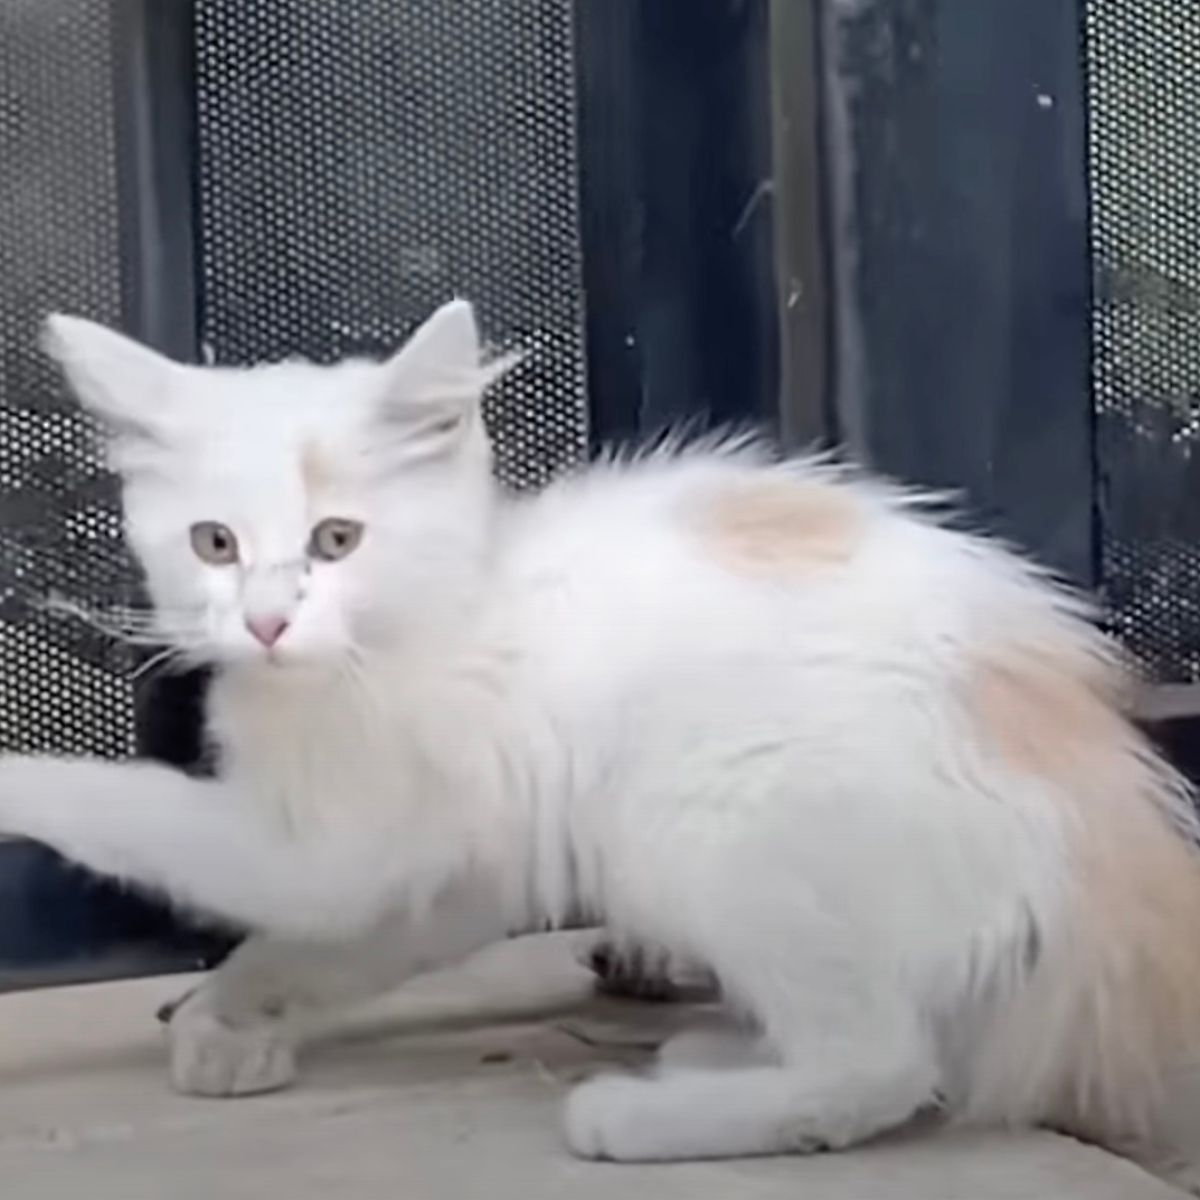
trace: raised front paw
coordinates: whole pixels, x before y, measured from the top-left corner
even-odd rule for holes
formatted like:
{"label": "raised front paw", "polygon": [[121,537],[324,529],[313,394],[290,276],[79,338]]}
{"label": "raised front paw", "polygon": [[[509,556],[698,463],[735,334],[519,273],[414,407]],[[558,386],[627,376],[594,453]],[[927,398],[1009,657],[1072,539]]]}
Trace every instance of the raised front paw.
{"label": "raised front paw", "polygon": [[294,1042],[280,1026],[266,1023],[239,1028],[229,1025],[212,1012],[203,988],[183,998],[169,1017],[170,1075],[172,1086],[183,1094],[212,1097],[228,1097],[261,1094],[289,1086],[296,1077]]}

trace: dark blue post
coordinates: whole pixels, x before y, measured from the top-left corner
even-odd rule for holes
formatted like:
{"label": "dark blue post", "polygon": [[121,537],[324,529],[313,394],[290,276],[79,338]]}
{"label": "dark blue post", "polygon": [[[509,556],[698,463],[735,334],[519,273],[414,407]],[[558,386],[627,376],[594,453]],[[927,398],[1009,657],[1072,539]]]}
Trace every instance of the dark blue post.
{"label": "dark blue post", "polygon": [[1090,277],[1081,4],[1076,0],[891,0],[887,3],[825,3],[824,52],[830,178],[834,193],[831,248],[837,299],[837,404],[844,436],[874,464],[907,480],[965,490],[972,511],[1081,584],[1096,584],[1093,409],[1090,384]]}

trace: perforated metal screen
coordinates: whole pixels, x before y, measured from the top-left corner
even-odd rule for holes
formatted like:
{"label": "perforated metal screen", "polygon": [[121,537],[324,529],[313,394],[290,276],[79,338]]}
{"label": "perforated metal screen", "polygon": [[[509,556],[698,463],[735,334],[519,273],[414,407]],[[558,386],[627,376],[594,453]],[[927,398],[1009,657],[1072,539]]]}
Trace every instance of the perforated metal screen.
{"label": "perforated metal screen", "polygon": [[353,352],[387,353],[439,303],[458,293],[478,303],[488,337],[501,343],[518,339],[535,353],[494,395],[488,413],[502,478],[516,486],[538,485],[583,453],[586,442],[582,292],[577,204],[573,0],[383,0],[317,4],[302,0],[197,0],[203,342],[217,361],[240,362],[299,353],[321,360]]}
{"label": "perforated metal screen", "polygon": [[133,748],[131,655],[76,622],[47,615],[38,602],[55,593],[94,603],[128,600],[133,579],[120,546],[114,484],[99,467],[91,434],[36,345],[37,324],[51,308],[113,322],[118,321],[120,292],[109,0],[0,0],[0,749],[51,750],[121,754]]}
{"label": "perforated metal screen", "polygon": [[1093,249],[1095,264],[1093,371],[1097,417],[1102,573],[1115,629],[1161,682],[1200,682],[1200,5],[1172,0],[1088,0],[1086,13]]}

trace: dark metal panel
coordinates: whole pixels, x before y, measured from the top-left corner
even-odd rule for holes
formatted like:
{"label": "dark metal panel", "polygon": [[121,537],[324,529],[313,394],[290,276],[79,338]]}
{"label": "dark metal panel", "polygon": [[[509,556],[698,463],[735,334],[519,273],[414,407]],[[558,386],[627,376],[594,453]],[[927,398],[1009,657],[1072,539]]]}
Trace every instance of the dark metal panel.
{"label": "dark metal panel", "polygon": [[640,176],[633,138],[643,103],[639,88],[641,73],[634,51],[642,0],[579,0],[576,6],[580,219],[586,321],[587,379],[592,444],[635,438],[641,426],[643,361],[639,343],[639,303],[644,221]]}
{"label": "dark metal panel", "polygon": [[1162,753],[1168,757],[1172,763],[1196,788],[1200,789],[1200,719],[1192,713],[1143,721],[1143,728]]}
{"label": "dark metal panel", "polygon": [[825,0],[826,89],[835,208],[832,247],[838,306],[838,413],[848,442],[874,465],[914,482],[964,489],[973,512],[1082,584],[1096,582],[1092,403],[1089,381],[1090,278],[1080,6],[1077,0]]}
{"label": "dark metal panel", "polygon": [[[196,164],[195,37],[193,0],[130,0],[113,5],[114,74],[122,267],[123,329],[178,361],[197,361],[201,296],[197,253],[198,219]],[[202,672],[163,675],[150,672],[135,688],[135,723],[139,754],[184,767],[199,761],[204,677]]]}
{"label": "dark metal panel", "polygon": [[104,882],[68,864],[47,848],[28,842],[0,842],[0,992],[32,987],[199,969],[208,966],[228,948],[223,940],[175,921],[167,909]]}
{"label": "dark metal panel", "polygon": [[767,0],[694,0],[686,6],[645,0],[579,0],[577,32],[581,85],[582,207],[593,437],[597,442],[644,436],[685,420],[699,425],[750,420],[775,424],[778,418],[778,332],[774,275],[774,183]]}
{"label": "dark metal panel", "polygon": [[196,234],[194,44],[192,0],[122,0],[113,4],[114,96],[117,111],[123,322],[125,330],[164,353],[183,361],[194,361],[197,353],[198,293],[195,246]]}
{"label": "dark metal panel", "polygon": [[776,302],[780,333],[779,358],[780,437],[787,447],[802,447],[833,440],[836,432],[831,383],[833,373],[826,198],[827,187],[821,80],[822,58],[820,0],[771,0],[769,9],[776,252]]}

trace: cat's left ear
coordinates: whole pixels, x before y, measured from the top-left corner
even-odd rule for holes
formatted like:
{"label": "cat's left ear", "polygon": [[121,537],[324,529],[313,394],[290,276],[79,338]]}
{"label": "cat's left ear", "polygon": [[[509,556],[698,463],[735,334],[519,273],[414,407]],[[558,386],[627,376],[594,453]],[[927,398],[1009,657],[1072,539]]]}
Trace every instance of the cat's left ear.
{"label": "cat's left ear", "polygon": [[412,461],[440,456],[453,450],[476,424],[483,395],[489,386],[522,358],[519,352],[486,362],[472,304],[459,298],[444,305],[429,317],[394,356],[382,364],[377,402],[380,418],[389,435],[390,448],[401,460]]}

